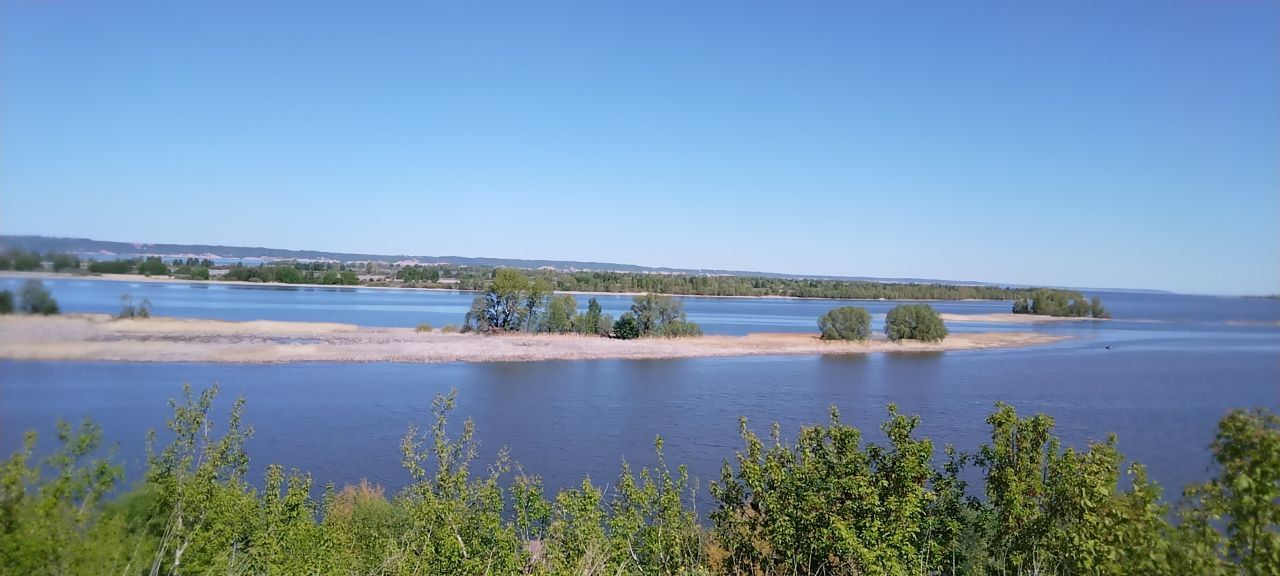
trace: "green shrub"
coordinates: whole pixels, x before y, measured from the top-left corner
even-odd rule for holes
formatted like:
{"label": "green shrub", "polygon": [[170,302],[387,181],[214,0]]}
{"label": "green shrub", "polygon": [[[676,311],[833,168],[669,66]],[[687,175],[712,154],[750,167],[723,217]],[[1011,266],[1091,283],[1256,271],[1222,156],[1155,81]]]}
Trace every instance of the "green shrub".
{"label": "green shrub", "polygon": [[[410,484],[393,498],[366,481],[313,498],[311,476],[269,464],[257,489],[251,483],[243,398],[234,401],[226,424],[216,426],[210,415],[217,388],[196,395],[186,386],[168,421],[168,446],[148,451],[146,474],[134,490],[119,491],[124,471],[103,448],[101,428],[87,421],[78,427],[59,422],[55,448],[37,447],[35,432],[27,433],[16,453],[0,462],[0,574],[158,573],[163,574],[552,574],[769,575],[915,574],[1268,575],[1280,573],[1280,419],[1265,410],[1231,412],[1221,420],[1211,450],[1217,471],[1210,481],[1189,488],[1171,523],[1169,506],[1139,464],[1126,465],[1115,438],[1066,449],[1054,435],[1054,420],[1042,414],[1024,418],[1002,403],[987,419],[991,439],[974,455],[935,451],[933,440],[917,436],[921,420],[888,407],[882,442],[870,442],[832,408],[829,424],[804,427],[791,444],[776,423],[765,440],[740,420],[741,449],[724,463],[719,481],[712,484],[713,509],[708,526],[697,522],[696,489],[684,467],[668,468],[661,438],[655,439],[656,465],[636,472],[624,462],[617,480],[601,488],[589,481],[547,497],[540,478],[525,473],[502,453],[487,470],[474,466],[478,448],[474,423],[449,426],[456,393],[435,398],[427,428],[410,427],[399,447]],[[966,477],[982,483],[970,490]]]}
{"label": "green shrub", "polygon": [[55,300],[40,280],[30,279],[25,282],[21,291],[21,310],[30,314],[50,315],[59,314],[59,308]]}
{"label": "green shrub", "polygon": [[427,333],[432,332],[433,328],[430,324],[426,323],[420,323],[415,328],[415,332],[420,333]]}
{"label": "green shrub", "polygon": [[887,314],[884,329],[886,336],[894,342],[907,339],[925,342],[939,342],[947,336],[948,331],[939,315],[929,304],[904,304],[896,307]]}
{"label": "green shrub", "polygon": [[14,303],[14,296],[12,292],[8,290],[0,291],[0,314],[12,314],[15,308]]}
{"label": "green shrub", "polygon": [[93,261],[88,264],[88,272],[99,274],[111,273],[120,274],[126,274],[131,272],[133,268],[133,262],[126,260],[111,260],[107,261]]}
{"label": "green shrub", "polygon": [[613,337],[620,339],[627,340],[639,338],[641,334],[641,330],[640,325],[632,313],[625,313],[613,324]]}
{"label": "green shrub", "polygon": [[449,324],[451,325],[446,325],[441,328],[441,333],[455,333],[459,331],[459,328],[455,325]]}
{"label": "green shrub", "polygon": [[818,323],[822,340],[864,340],[871,337],[870,316],[865,308],[859,307],[846,306],[832,309],[819,318]]}
{"label": "green shrub", "polygon": [[161,275],[170,275],[170,268],[158,257],[152,256],[145,259],[146,260],[138,265],[138,272],[146,276]]}

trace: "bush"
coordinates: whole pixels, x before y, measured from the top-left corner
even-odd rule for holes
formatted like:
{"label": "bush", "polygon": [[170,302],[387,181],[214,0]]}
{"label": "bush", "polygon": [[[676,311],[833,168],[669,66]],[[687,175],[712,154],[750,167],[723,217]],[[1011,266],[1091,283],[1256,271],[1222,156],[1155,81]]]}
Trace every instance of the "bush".
{"label": "bush", "polygon": [[163,262],[161,258],[152,256],[148,258],[138,266],[139,273],[147,276],[160,275],[170,275],[170,268]]}
{"label": "bush", "polygon": [[107,273],[124,274],[131,273],[133,266],[133,262],[126,260],[110,260],[108,261],[98,261],[90,262],[88,266],[88,271],[92,273],[102,274]]}
{"label": "bush", "polygon": [[455,325],[449,324],[451,325],[446,325],[441,328],[441,333],[455,333],[459,332],[459,328]]}
{"label": "bush", "polygon": [[818,323],[821,333],[821,340],[864,340],[871,337],[870,316],[865,308],[859,307],[846,306],[830,310],[818,319]]}
{"label": "bush", "polygon": [[121,296],[122,307],[121,311],[116,317],[120,319],[131,318],[150,318],[152,305],[149,300],[144,298],[138,305],[134,305],[131,297],[128,293]]}
{"label": "bush", "polygon": [[41,281],[33,279],[27,281],[21,290],[22,310],[27,313],[45,315],[59,314],[59,308],[56,301],[45,287]]}
{"label": "bush", "polygon": [[80,266],[80,261],[76,255],[61,253],[59,254],[51,254],[50,258],[55,272],[61,272],[65,270],[74,269],[78,270]]}
{"label": "bush", "polygon": [[9,253],[9,258],[12,268],[17,271],[31,271],[41,268],[41,259],[38,253],[19,250],[14,250]]}
{"label": "bush", "polygon": [[639,338],[641,334],[640,324],[632,313],[626,313],[615,322],[613,326],[613,337],[620,339],[627,340]]}
{"label": "bush", "polygon": [[436,396],[426,428],[411,426],[400,442],[401,462],[412,481],[392,498],[374,483],[326,489],[322,501],[313,497],[310,475],[269,464],[262,482],[251,482],[243,397],[233,402],[226,425],[214,425],[211,411],[218,389],[196,394],[186,385],[168,423],[168,446],[148,453],[145,474],[136,489],[121,489],[125,472],[103,445],[101,428],[88,421],[76,427],[59,421],[54,449],[37,448],[36,432],[26,434],[14,455],[0,460],[0,574],[160,573],[165,574],[645,574],[664,575],[757,574],[803,576],[858,574],[1252,575],[1279,574],[1280,419],[1265,410],[1231,412],[1221,420],[1211,450],[1217,470],[1209,482],[1189,487],[1181,504],[1173,509],[1138,463],[1127,465],[1115,438],[1064,448],[1048,415],[1023,416],[1000,402],[986,420],[991,439],[970,456],[920,436],[920,419],[888,406],[887,418],[873,438],[841,420],[833,406],[828,424],[802,427],[794,442],[784,440],[779,424],[763,440],[740,418],[741,445],[711,486],[712,508],[709,525],[697,523],[696,489],[684,467],[668,468],[661,436],[655,439],[656,466],[636,472],[624,463],[617,480],[602,488],[585,479],[579,487],[545,496],[542,479],[526,474],[503,452],[487,471],[475,465],[478,449],[474,422],[449,426],[456,395]]}
{"label": "bush", "polygon": [[427,323],[420,323],[415,328],[415,332],[420,333],[428,333],[433,331],[433,327]]}
{"label": "bush", "polygon": [[8,290],[0,291],[0,314],[12,314],[14,311],[14,296],[12,292]]}
{"label": "bush", "polygon": [[895,307],[886,315],[885,334],[892,341],[907,339],[929,342],[941,341],[947,336],[948,331],[939,315],[929,304],[906,304]]}

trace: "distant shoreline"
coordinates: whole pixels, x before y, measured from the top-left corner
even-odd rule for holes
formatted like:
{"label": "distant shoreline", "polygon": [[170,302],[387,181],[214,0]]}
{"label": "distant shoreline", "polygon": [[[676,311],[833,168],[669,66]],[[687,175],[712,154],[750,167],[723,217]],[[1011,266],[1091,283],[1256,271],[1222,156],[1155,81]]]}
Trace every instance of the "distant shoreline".
{"label": "distant shoreline", "polygon": [[1023,347],[1058,342],[1066,337],[1030,332],[957,333],[938,343],[905,342],[895,343],[881,337],[862,342],[828,342],[812,334],[752,334],[745,336],[705,336],[696,338],[617,340],[593,336],[513,333],[491,336],[437,332],[419,333],[410,328],[379,328],[333,323],[258,321],[242,322],[158,317],[147,319],[116,320],[102,314],[54,316],[0,316],[0,360],[255,363],[320,362],[395,362],[418,363],[631,359],[655,359],[773,355],[829,355],[904,352],[939,352]]}
{"label": "distant shoreline", "polygon": [[[254,282],[231,280],[197,280],[174,278],[170,276],[147,276],[135,274],[78,274],[43,272],[0,271],[0,278],[66,279],[101,281],[228,286],[316,288],[337,290],[346,289],[398,290],[407,291],[482,293],[481,291],[457,288],[440,288],[369,285],[297,284],[274,282]],[[920,302],[1011,302],[1011,300],[969,299],[872,299],[803,297],[797,296],[707,295],[659,293],[676,297],[691,298],[766,299],[817,301]],[[559,294],[594,296],[612,296],[629,297],[647,294],[642,292],[555,291]]]}

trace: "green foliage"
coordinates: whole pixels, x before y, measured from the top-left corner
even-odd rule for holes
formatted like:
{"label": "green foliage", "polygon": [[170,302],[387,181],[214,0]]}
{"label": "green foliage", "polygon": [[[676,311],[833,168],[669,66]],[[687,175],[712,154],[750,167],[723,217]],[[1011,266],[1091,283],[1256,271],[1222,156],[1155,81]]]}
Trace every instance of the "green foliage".
{"label": "green foliage", "polygon": [[40,280],[30,279],[24,283],[20,293],[21,299],[20,309],[24,312],[30,314],[51,315],[59,314],[59,308],[56,301]]}
{"label": "green foliage", "polygon": [[0,291],[0,314],[12,314],[15,309],[14,296],[12,292],[8,290]]}
{"label": "green foliage", "polygon": [[429,333],[433,330],[432,326],[428,323],[419,323],[415,328],[415,332],[420,333]]}
{"label": "green foliage", "polygon": [[630,314],[641,337],[653,336],[668,337],[701,336],[702,332],[696,324],[688,321],[679,299],[664,295],[650,293],[645,295],[634,296]]}
{"label": "green foliage", "polygon": [[442,333],[455,333],[459,331],[459,328],[454,325],[450,324],[442,327],[441,330]]}
{"label": "green foliage", "polygon": [[625,340],[635,339],[641,337],[641,326],[633,313],[628,312],[623,314],[614,324],[612,328],[612,334],[614,338]]}
{"label": "green foliage", "polygon": [[153,256],[147,258],[138,265],[138,272],[146,276],[161,275],[170,275],[170,270],[160,257]]}
{"label": "green foliage", "polygon": [[202,266],[189,266],[185,265],[178,268],[173,273],[178,276],[184,276],[190,279],[197,280],[210,280],[210,275],[209,268]]}
{"label": "green foliage", "polygon": [[527,329],[531,325],[536,326],[536,313],[540,307],[543,299],[549,292],[544,284],[532,282],[522,273],[513,269],[496,269],[494,273],[494,280],[483,296],[477,298],[464,322],[464,331],[515,331]]}
{"label": "green foliage", "polygon": [[31,271],[36,270],[42,267],[40,254],[33,252],[29,252],[21,250],[10,250],[7,253],[3,263],[5,265],[3,269],[12,269],[18,271]]}
{"label": "green foliage", "polygon": [[63,272],[69,270],[78,270],[80,267],[80,261],[78,257],[72,254],[56,253],[49,253],[48,258],[52,264],[54,272]]}
{"label": "green foliage", "polygon": [[[1230,412],[1221,422],[1212,449],[1219,474],[1207,483],[1190,487],[1187,491],[1189,502],[1182,512],[1184,530],[1190,540],[1200,547],[1214,552],[1219,562],[1238,565],[1240,575],[1280,574],[1280,416],[1261,410]],[[1225,520],[1225,534],[1218,536],[1213,525]]]}
{"label": "green foliage", "polygon": [[564,294],[550,296],[548,300],[547,311],[540,331],[554,333],[566,333],[574,331],[578,321],[576,306],[576,301],[572,295]]}
{"label": "green foliage", "polygon": [[412,265],[400,268],[396,273],[395,277],[408,283],[434,283],[439,281],[440,277],[440,271],[438,267]]}
{"label": "green foliage", "polygon": [[[865,442],[860,430],[842,423],[834,407],[827,425],[803,427],[794,443],[784,442],[778,424],[764,441],[740,420],[743,447],[710,487],[715,506],[705,527],[695,512],[696,489],[683,467],[668,468],[661,438],[655,439],[656,466],[635,472],[625,461],[618,479],[604,488],[587,481],[548,498],[540,478],[526,473],[501,451],[488,469],[475,469],[478,448],[473,422],[450,423],[456,392],[434,399],[429,427],[410,427],[401,443],[402,465],[412,482],[392,498],[367,481],[340,489],[326,486],[322,500],[312,498],[312,480],[304,473],[268,465],[259,491],[247,483],[249,427],[243,424],[244,399],[236,400],[225,425],[217,426],[209,414],[218,389],[195,394],[186,386],[167,424],[173,440],[159,452],[148,437],[148,468],[139,487],[118,493],[123,471],[102,448],[100,428],[87,421],[78,428],[58,423],[59,448],[39,461],[36,434],[28,432],[19,451],[0,463],[0,574],[438,574],[883,575],[916,574],[1276,575],[1280,512],[1280,418],[1266,411],[1236,411],[1222,419],[1212,450],[1219,471],[1211,481],[1188,489],[1175,526],[1168,519],[1171,508],[1139,464],[1129,464],[1127,487],[1120,482],[1123,458],[1113,437],[1080,450],[1061,447],[1049,416],[1022,417],[1002,403],[989,418],[991,438],[974,459],[947,447],[939,461],[932,440],[918,437],[919,417],[900,414],[892,404],[881,428],[886,443]],[[970,497],[963,476],[972,461],[980,472],[986,499]]]}
{"label": "green foliage", "polygon": [[577,325],[577,331],[586,334],[593,334],[606,336],[611,332],[612,324],[602,312],[602,307],[596,298],[591,298],[588,303],[588,307],[586,313],[579,318]]}
{"label": "green foliage", "polygon": [[865,308],[859,307],[846,306],[832,309],[819,318],[818,323],[821,340],[864,340],[871,337],[870,315]]}
{"label": "green foliage", "polygon": [[152,305],[149,299],[144,299],[137,305],[134,304],[130,295],[126,293],[121,296],[122,307],[121,312],[115,317],[119,319],[132,318],[150,318]]}
{"label": "green foliage", "polygon": [[109,260],[107,261],[91,261],[88,266],[88,271],[92,273],[101,274],[111,273],[118,274],[125,274],[130,273],[133,269],[134,263],[128,260]]}
{"label": "green foliage", "polygon": [[1109,314],[1098,298],[1087,299],[1083,294],[1077,291],[1049,289],[1036,289],[1027,297],[1018,298],[1013,305],[1012,312],[1016,314],[1030,314],[1060,317],[1077,317],[1110,318]]}
{"label": "green foliage", "polygon": [[[901,283],[727,275],[659,274],[638,272],[582,271],[567,272],[538,269],[532,273],[548,280],[556,291],[609,292],[631,292],[697,296],[780,296],[814,298],[853,299],[948,300],[984,299],[989,300],[1008,300],[1028,294],[1029,290],[985,286],[942,284]],[[459,272],[465,281],[468,272],[463,270]]]}
{"label": "green foliage", "polygon": [[894,342],[905,339],[916,340],[924,342],[935,342],[943,340],[947,336],[948,331],[938,313],[930,306],[926,304],[904,304],[896,307],[887,313],[884,330],[887,337]]}

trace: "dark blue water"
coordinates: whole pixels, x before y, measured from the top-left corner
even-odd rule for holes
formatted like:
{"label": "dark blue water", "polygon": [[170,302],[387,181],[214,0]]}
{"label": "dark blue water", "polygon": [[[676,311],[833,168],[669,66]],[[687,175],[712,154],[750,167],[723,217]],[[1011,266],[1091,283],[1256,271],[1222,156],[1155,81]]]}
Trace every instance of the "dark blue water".
{"label": "dark blue water", "polygon": [[[202,388],[220,382],[222,412],[236,394],[248,398],[247,420],[258,429],[250,448],[256,474],[269,462],[311,471],[318,482],[350,483],[365,477],[395,489],[407,480],[399,468],[399,439],[410,423],[428,424],[432,396],[458,389],[458,416],[475,419],[485,463],[504,445],[528,471],[543,475],[552,487],[572,486],[588,475],[602,483],[612,482],[623,458],[637,464],[651,463],[654,436],[665,436],[668,462],[685,463],[703,482],[717,476],[721,460],[738,448],[737,417],[746,415],[761,434],[776,420],[790,438],[801,424],[823,422],[831,404],[874,439],[887,402],[923,417],[923,435],[973,451],[987,436],[984,419],[996,401],[1011,402],[1023,413],[1046,412],[1055,417],[1064,440],[1078,446],[1116,431],[1124,454],[1147,464],[1153,476],[1175,495],[1182,485],[1207,478],[1214,423],[1232,407],[1280,408],[1280,305],[1274,301],[1153,294],[1102,293],[1117,321],[1057,323],[1033,327],[1073,337],[1064,343],[1028,349],[839,357],[767,357],[670,360],[421,365],[391,364],[332,364],[248,365],[0,362],[0,453],[12,452],[26,428],[51,433],[55,419],[92,416],[116,442],[134,475],[140,468],[145,430],[162,427],[169,410],[164,401],[179,394],[182,381]],[[345,289],[273,289],[60,280],[47,283],[66,310],[114,312],[120,291],[153,300],[158,314],[233,319],[329,320],[372,325],[457,324],[473,296],[467,293]],[[816,316],[838,303],[820,300],[684,299],[691,318],[713,333],[811,330]],[[1007,311],[1007,302],[936,303],[944,312],[975,313]],[[621,312],[628,299],[602,296],[606,308]],[[857,303],[882,314],[892,303]],[[997,329],[977,323],[952,329]]]}

